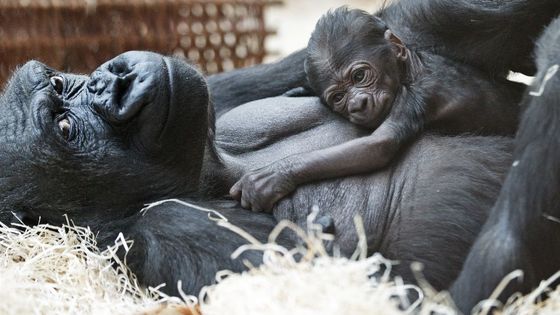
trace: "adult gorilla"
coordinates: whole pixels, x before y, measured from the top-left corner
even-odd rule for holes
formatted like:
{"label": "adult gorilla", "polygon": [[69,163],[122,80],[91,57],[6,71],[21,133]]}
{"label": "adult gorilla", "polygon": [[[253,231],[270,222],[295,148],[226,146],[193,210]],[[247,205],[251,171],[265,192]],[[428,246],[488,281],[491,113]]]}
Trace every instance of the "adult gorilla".
{"label": "adult gorilla", "polygon": [[[229,256],[244,240],[208,220],[206,212],[168,202],[139,215],[138,210],[146,203],[172,197],[189,198],[201,205],[219,210],[236,224],[263,240],[277,221],[270,215],[253,213],[237,208],[234,202],[217,200],[249,168],[262,166],[290,154],[333,145],[360,136],[364,132],[331,113],[314,98],[280,98],[261,101],[238,107],[220,117],[215,137],[206,86],[202,76],[188,64],[152,53],[129,52],[110,60],[88,77],[59,73],[35,61],[27,63],[14,74],[1,99],[0,207],[6,219],[13,210],[29,222],[63,223],[65,213],[77,224],[90,226],[98,234],[101,247],[111,243],[120,231],[135,242],[127,260],[142,282],[151,285],[167,282],[169,293],[176,293],[175,281],[183,279],[184,290],[193,293],[212,281],[214,273],[220,269],[242,270],[241,260],[231,261]],[[457,274],[465,256],[497,195],[502,177],[510,163],[509,139],[476,137],[454,138],[427,136],[409,149],[396,164],[379,173],[306,185],[277,206],[275,216],[290,218],[303,225],[312,205],[318,205],[322,214],[330,214],[337,228],[337,242],[343,253],[351,253],[357,242],[352,219],[358,213],[364,218],[370,252],[379,251],[402,262],[398,271],[410,281],[409,262],[418,261],[427,264],[427,278],[439,288],[447,287]],[[253,252],[243,257],[257,264],[261,256]],[[280,241],[289,246],[290,240],[285,238]]]}

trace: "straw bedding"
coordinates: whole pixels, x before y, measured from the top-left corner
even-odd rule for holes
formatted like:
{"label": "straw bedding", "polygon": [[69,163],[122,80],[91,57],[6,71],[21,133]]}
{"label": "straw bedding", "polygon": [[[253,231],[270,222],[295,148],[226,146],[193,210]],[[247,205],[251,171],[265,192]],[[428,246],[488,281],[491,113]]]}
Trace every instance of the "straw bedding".
{"label": "straw bedding", "polygon": [[[261,249],[264,253],[264,265],[250,268],[244,274],[233,274],[226,271],[217,274],[218,284],[204,289],[199,296],[168,297],[156,288],[142,288],[120,260],[114,254],[119,247],[135,246],[119,235],[113,247],[101,250],[97,248],[94,235],[89,229],[68,224],[62,228],[42,224],[34,227],[0,225],[0,314],[182,314],[186,315],[243,314],[370,314],[393,315],[414,313],[429,314],[434,311],[439,314],[454,314],[453,305],[446,294],[433,291],[426,283],[421,288],[403,284],[398,278],[394,279],[388,276],[392,263],[379,255],[365,258],[365,246],[359,244],[355,255],[351,259],[332,257],[325,254],[321,241],[329,236],[322,235],[314,228],[304,232],[287,222],[282,222],[271,235],[269,244],[261,244],[240,229],[222,220],[216,223],[236,231],[248,239],[248,245],[231,254],[236,255],[249,248]],[[527,297],[514,297],[502,312],[506,314],[558,314],[560,310],[560,289],[553,290],[548,287],[559,276],[560,272]],[[284,228],[295,229],[304,239],[305,248],[285,249],[274,244],[275,236]],[[408,301],[407,294],[416,291],[420,299]],[[544,302],[539,300],[543,292],[548,292],[550,298]],[[478,310],[480,314],[486,313],[484,306],[496,304],[489,301]],[[303,257],[296,261],[294,256]]]}

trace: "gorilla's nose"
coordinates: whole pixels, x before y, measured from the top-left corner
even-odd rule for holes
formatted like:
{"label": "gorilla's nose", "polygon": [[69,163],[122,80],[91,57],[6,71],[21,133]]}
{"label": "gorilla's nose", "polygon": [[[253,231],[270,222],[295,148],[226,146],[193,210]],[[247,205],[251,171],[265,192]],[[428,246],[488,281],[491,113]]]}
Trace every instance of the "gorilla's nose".
{"label": "gorilla's nose", "polygon": [[96,110],[102,113],[105,118],[112,122],[120,123],[129,121],[140,112],[145,105],[154,102],[162,93],[160,87],[162,83],[167,77],[167,72],[165,63],[160,55],[154,53],[140,52],[133,51],[122,54],[102,65],[93,73],[87,86],[88,90],[93,96],[93,104]]}
{"label": "gorilla's nose", "polygon": [[354,96],[352,100],[349,102],[348,109],[349,113],[356,113],[364,111],[368,107],[370,102],[371,102],[371,98],[368,95],[364,94],[359,94]]}

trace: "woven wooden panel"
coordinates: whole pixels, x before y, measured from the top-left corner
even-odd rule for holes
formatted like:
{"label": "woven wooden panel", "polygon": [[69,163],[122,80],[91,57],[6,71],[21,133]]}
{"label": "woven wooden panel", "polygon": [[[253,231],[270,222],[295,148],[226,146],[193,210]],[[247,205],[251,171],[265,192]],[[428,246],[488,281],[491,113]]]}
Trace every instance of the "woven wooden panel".
{"label": "woven wooden panel", "polygon": [[217,0],[213,1],[167,0],[0,0],[0,83],[5,80],[16,66],[30,59],[37,59],[57,69],[85,73],[89,73],[101,63],[121,52],[129,50],[148,50],[190,59],[209,74],[262,62],[265,55],[264,40],[271,32],[265,28],[263,11],[266,6],[280,2],[265,0]]}

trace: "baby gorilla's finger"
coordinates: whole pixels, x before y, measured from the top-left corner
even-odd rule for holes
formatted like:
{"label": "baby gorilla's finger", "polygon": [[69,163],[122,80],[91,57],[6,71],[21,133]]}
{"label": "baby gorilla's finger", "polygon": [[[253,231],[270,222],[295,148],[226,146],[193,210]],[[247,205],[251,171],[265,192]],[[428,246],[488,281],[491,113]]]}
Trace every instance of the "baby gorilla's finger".
{"label": "baby gorilla's finger", "polygon": [[242,187],[241,181],[238,181],[231,187],[229,193],[232,198],[236,200],[240,201],[242,196],[242,190],[241,185]]}
{"label": "baby gorilla's finger", "polygon": [[242,195],[241,197],[240,204],[241,202],[241,207],[245,209],[251,209],[251,207],[252,207],[250,202]]}
{"label": "baby gorilla's finger", "polygon": [[246,194],[248,195],[248,199],[251,205],[251,210],[254,212],[263,212],[263,208],[261,198],[258,197],[253,194]]}
{"label": "baby gorilla's finger", "polygon": [[271,213],[273,207],[280,198],[278,198],[275,196],[265,196],[261,202],[261,207],[263,212]]}
{"label": "baby gorilla's finger", "polygon": [[254,212],[264,212],[263,208],[261,206],[257,205],[253,205],[251,210]]}

